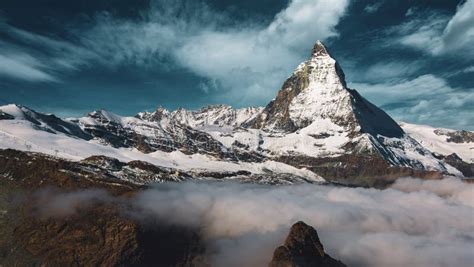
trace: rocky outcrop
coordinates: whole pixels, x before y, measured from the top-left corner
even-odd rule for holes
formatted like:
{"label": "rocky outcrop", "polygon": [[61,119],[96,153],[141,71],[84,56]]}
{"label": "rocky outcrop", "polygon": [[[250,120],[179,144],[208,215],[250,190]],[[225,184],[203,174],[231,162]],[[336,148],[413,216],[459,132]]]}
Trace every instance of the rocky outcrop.
{"label": "rocky outcrop", "polygon": [[0,120],[6,119],[10,120],[13,119],[17,119],[27,121],[31,123],[33,127],[39,130],[46,131],[54,134],[61,133],[79,138],[86,140],[90,140],[92,137],[86,133],[81,130],[79,126],[75,124],[61,119],[52,114],[44,114],[33,110],[26,107],[12,104],[0,107]]}
{"label": "rocky outcrop", "polygon": [[[192,178],[200,172],[207,177],[211,174],[217,178],[239,176],[239,171],[252,172],[246,178],[261,174],[262,166],[265,162],[278,161],[299,168],[304,168],[312,171],[301,170],[307,177],[318,176],[330,181],[354,186],[384,186],[399,177],[412,174],[418,177],[434,177],[448,174],[458,176],[471,175],[471,166],[452,158],[440,159],[433,154],[438,146],[442,155],[446,156],[454,152],[448,148],[453,144],[464,153],[456,153],[468,164],[472,164],[470,146],[474,133],[466,131],[439,130],[443,140],[424,142],[409,135],[385,112],[368,101],[356,91],[347,87],[344,73],[337,62],[320,41],[314,45],[309,59],[300,64],[285,82],[275,98],[264,108],[249,108],[235,109],[225,105],[215,105],[196,110],[179,109],[174,111],[159,108],[153,112],[142,112],[133,117],[124,117],[102,110],[95,111],[82,118],[62,120],[52,115],[42,114],[26,108],[14,105],[1,106],[0,111],[5,119],[0,121],[0,126],[5,128],[0,133],[6,141],[1,143],[3,147],[44,152],[76,159],[79,154],[87,156],[104,153],[116,157],[132,151],[136,156],[137,150],[152,157],[161,157],[164,166],[193,166]],[[111,176],[137,181],[133,166],[123,166],[118,170],[112,170]],[[183,176],[170,174],[175,171],[161,168],[153,173],[147,170],[149,182],[167,175],[175,180],[182,180]],[[201,159],[207,162],[223,162],[230,168],[216,174],[215,170],[201,170]],[[87,146],[86,154],[58,145],[72,142],[79,148],[78,139]],[[46,131],[45,140],[51,140],[51,146],[35,140],[36,130]],[[66,140],[65,135],[75,140]],[[175,154],[156,153],[161,151]],[[233,167],[239,164],[243,169]]]}
{"label": "rocky outcrop", "polygon": [[329,119],[335,124],[344,128],[353,136],[363,133],[369,133],[374,136],[381,135],[388,137],[401,137],[404,133],[397,123],[383,111],[372,104],[355,91],[347,88],[344,72],[322,43],[318,41],[313,48],[310,59],[302,63],[285,82],[274,100],[270,102],[260,115],[245,125],[248,127],[261,128],[268,131],[275,131],[292,132],[305,127],[318,120]]}
{"label": "rocky outcrop", "polygon": [[[121,180],[110,179],[109,175],[99,170],[82,168],[81,164],[69,162],[37,154],[32,154],[10,150],[3,150],[0,154],[0,265],[5,266],[208,266],[204,257],[205,249],[199,229],[194,229],[166,224],[157,221],[131,215],[129,198],[138,192],[143,187]],[[64,209],[64,202],[71,198],[58,198],[65,195],[95,191],[94,197],[86,201],[82,198],[69,207],[73,212]],[[88,166],[92,166],[94,162],[121,169],[125,164],[109,158],[96,157],[85,160]],[[149,168],[135,161],[132,165],[143,170]]]}
{"label": "rocky outcrop", "polygon": [[342,267],[346,266],[341,262],[334,259],[326,253],[322,244],[319,238],[316,230],[312,227],[300,221],[296,223],[292,226],[288,235],[283,245],[277,248],[274,252],[273,257],[268,267]]}
{"label": "rocky outcrop", "polygon": [[0,120],[13,120],[14,118],[15,117],[7,113],[0,111]]}
{"label": "rocky outcrop", "polygon": [[443,160],[443,161],[461,171],[464,176],[469,178],[474,177],[474,163],[469,163],[462,160],[457,154],[454,153],[446,156],[441,155],[437,155],[437,157]]}
{"label": "rocky outcrop", "polygon": [[458,143],[469,143],[474,142],[474,133],[469,131],[462,130],[460,131],[447,131],[439,130],[440,129],[433,131],[438,135],[448,135],[447,142]]}
{"label": "rocky outcrop", "polygon": [[364,187],[385,188],[389,186],[400,177],[415,177],[425,179],[443,179],[443,172],[419,170],[407,167],[392,166],[383,158],[376,154],[364,154],[366,155],[356,154],[354,155],[348,154],[337,157],[326,157],[318,158],[303,156],[280,156],[278,160],[299,168],[305,167],[312,171],[321,175],[329,182],[347,186],[357,186]]}
{"label": "rocky outcrop", "polygon": [[[357,91],[347,88],[344,72],[321,42],[317,42],[313,48],[310,58],[299,65],[293,73],[285,82],[277,95],[258,116],[242,125],[248,128],[256,128],[262,131],[262,146],[265,146],[266,136],[270,137],[274,136],[281,137],[281,144],[274,146],[285,148],[279,150],[269,149],[270,158],[294,166],[308,168],[327,180],[362,186],[370,186],[375,183],[383,184],[400,174],[405,174],[407,169],[431,175],[433,172],[448,173],[448,168],[415,140],[409,137],[393,119],[382,110],[363,98]],[[296,148],[301,143],[314,146],[311,152],[309,147]],[[373,165],[367,163],[367,159],[378,164],[374,171]],[[284,138],[293,134],[296,141]],[[335,146],[333,140],[345,140]],[[315,140],[307,139],[308,135]],[[424,157],[428,160],[418,160]],[[339,152],[327,152],[331,150]]]}

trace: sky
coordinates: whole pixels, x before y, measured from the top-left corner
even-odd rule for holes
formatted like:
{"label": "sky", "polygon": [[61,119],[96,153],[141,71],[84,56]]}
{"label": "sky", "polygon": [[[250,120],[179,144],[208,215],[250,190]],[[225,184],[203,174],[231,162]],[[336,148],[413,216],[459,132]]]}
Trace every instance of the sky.
{"label": "sky", "polygon": [[63,117],[80,116],[97,109],[105,109],[121,115],[132,115],[145,110],[151,111],[160,106],[170,109],[181,107],[193,109],[212,104],[227,104],[235,107],[264,106],[274,97],[284,81],[299,63],[307,59],[316,40],[322,40],[344,70],[349,87],[358,90],[362,95],[382,108],[397,120],[440,127],[474,130],[474,0],[407,0],[403,1],[387,0],[192,0],[94,0],[1,0],[0,5],[0,104],[16,103],[44,112],[51,112]]}

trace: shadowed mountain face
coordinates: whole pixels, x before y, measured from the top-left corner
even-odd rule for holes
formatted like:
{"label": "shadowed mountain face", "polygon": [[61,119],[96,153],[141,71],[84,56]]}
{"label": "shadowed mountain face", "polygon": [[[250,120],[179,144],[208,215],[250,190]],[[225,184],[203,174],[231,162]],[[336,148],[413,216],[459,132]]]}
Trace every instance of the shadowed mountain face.
{"label": "shadowed mountain face", "polygon": [[283,245],[277,248],[274,253],[271,261],[268,267],[345,267],[346,265],[339,261],[332,258],[332,257],[325,253],[323,245],[319,238],[316,230],[312,227],[300,221],[296,223],[292,226],[288,235]]}
{"label": "shadowed mountain face", "polygon": [[404,133],[400,126],[383,111],[366,100],[355,91],[347,88],[344,72],[322,43],[318,41],[313,48],[310,59],[300,64],[291,77],[286,80],[276,98],[267,105],[262,114],[248,125],[252,127],[262,128],[269,131],[293,132],[309,125],[315,121],[328,118],[335,124],[343,127],[354,135],[358,133],[368,133],[374,136],[381,135],[388,137],[402,137]]}
{"label": "shadowed mountain face", "polygon": [[[458,133],[448,132],[449,138],[443,141],[457,146],[454,151],[443,149],[450,146],[443,143],[442,156],[434,155],[426,146],[432,144],[415,138],[408,134],[387,114],[361,96],[357,91],[347,88],[344,74],[340,66],[321,42],[316,42],[308,60],[300,64],[285,82],[275,98],[264,108],[250,108],[236,109],[222,105],[211,106],[193,111],[182,109],[171,112],[159,107],[155,112],[142,112],[133,117],[122,117],[103,110],[91,112],[84,117],[64,120],[20,106],[8,105],[0,107],[0,147],[46,153],[76,160],[96,155],[118,158],[121,162],[139,158],[152,164],[174,169],[190,174],[207,173],[212,177],[228,177],[231,172],[249,180],[264,175],[274,177],[283,175],[286,184],[301,181],[320,182],[324,180],[348,185],[385,187],[399,177],[410,175],[426,178],[439,178],[446,174],[461,176],[473,174],[469,169],[472,162],[465,147],[472,133],[466,131]],[[458,151],[464,152],[460,161],[448,156]],[[298,177],[294,179],[286,179],[290,176]]]}

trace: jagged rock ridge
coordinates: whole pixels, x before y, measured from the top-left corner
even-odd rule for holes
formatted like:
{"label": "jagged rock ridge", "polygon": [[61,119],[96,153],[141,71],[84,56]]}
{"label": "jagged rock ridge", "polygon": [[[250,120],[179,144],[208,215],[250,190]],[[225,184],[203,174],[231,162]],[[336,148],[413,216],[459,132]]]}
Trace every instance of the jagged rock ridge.
{"label": "jagged rock ridge", "polygon": [[277,248],[274,252],[273,257],[268,267],[345,267],[346,265],[339,261],[334,259],[325,252],[323,245],[320,240],[316,230],[312,227],[300,221],[296,223],[292,226],[288,235],[283,245]]}
{"label": "jagged rock ridge", "polygon": [[[52,141],[64,136],[84,140],[92,151],[87,156],[98,154],[107,156],[124,155],[129,158],[128,154],[137,150],[144,154],[145,159],[161,157],[159,162],[169,162],[178,169],[183,169],[183,161],[188,168],[208,168],[199,165],[204,161],[233,167],[231,172],[242,171],[253,173],[255,164],[266,165],[273,160],[293,168],[285,167],[285,171],[299,169],[303,173],[322,176],[327,180],[345,184],[371,186],[390,183],[399,176],[412,175],[424,177],[440,177],[444,174],[463,175],[443,158],[436,156],[408,134],[388,115],[347,86],[342,69],[321,42],[317,42],[309,59],[300,64],[284,84],[274,100],[264,108],[252,108],[236,109],[223,105],[209,106],[196,111],[181,109],[172,112],[160,107],[155,112],[142,112],[133,117],[122,117],[103,110],[94,111],[82,118],[62,120],[52,115],[45,115],[24,107],[12,105],[0,107],[0,129],[5,135],[2,147],[26,149],[34,151],[58,154],[77,159],[78,150],[69,152],[68,147],[45,149],[45,144],[41,144],[29,134],[30,129],[16,129],[24,126],[54,134]],[[173,160],[180,152],[190,158],[182,156]],[[114,148],[114,150],[105,149],[97,145]],[[458,136],[470,137],[469,132]],[[61,142],[53,141],[51,146]]]}

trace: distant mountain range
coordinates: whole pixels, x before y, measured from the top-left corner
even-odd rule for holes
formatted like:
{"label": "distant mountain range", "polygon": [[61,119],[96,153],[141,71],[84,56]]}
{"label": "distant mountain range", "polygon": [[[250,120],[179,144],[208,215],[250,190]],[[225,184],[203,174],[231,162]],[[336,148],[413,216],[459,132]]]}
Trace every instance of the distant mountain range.
{"label": "distant mountain range", "polygon": [[[474,170],[474,133],[470,131],[458,131],[396,122],[382,110],[364,98],[355,90],[348,88],[341,68],[322,43],[318,41],[312,50],[310,58],[299,65],[285,82],[275,98],[264,108],[255,107],[236,109],[223,105],[211,106],[193,111],[181,109],[172,112],[162,108],[152,112],[142,112],[133,117],[124,117],[102,110],[95,111],[82,118],[61,119],[51,114],[40,113],[26,107],[12,104],[0,107],[0,148],[42,153],[78,162],[87,159],[102,162],[100,168],[107,169],[116,179],[128,179],[123,170],[132,161],[150,165],[167,173],[176,180],[195,179],[235,179],[263,183],[330,182],[354,186],[369,186],[382,187],[403,176],[412,176],[424,178],[437,178],[447,175],[472,178]],[[152,171],[144,177],[136,175],[130,180],[136,183],[147,183],[161,181],[160,175],[154,175]]]}

